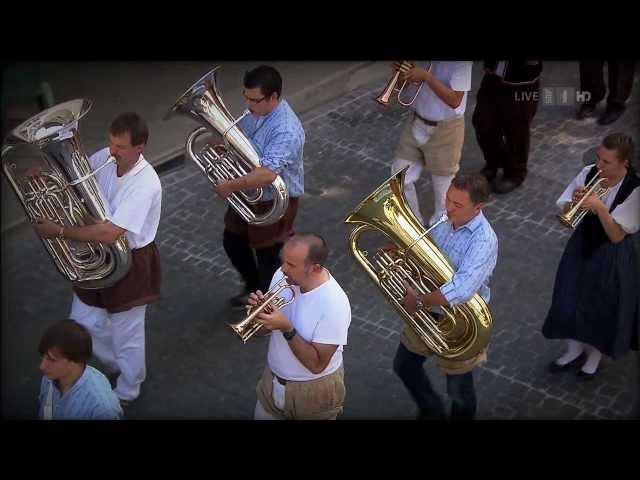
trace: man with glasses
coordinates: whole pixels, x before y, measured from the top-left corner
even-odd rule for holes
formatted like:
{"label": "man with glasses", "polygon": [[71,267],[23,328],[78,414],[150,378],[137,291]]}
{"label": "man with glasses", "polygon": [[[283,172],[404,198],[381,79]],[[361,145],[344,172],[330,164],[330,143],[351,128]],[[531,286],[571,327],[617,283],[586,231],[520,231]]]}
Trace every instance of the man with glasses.
{"label": "man with glasses", "polygon": [[[334,420],[342,412],[345,393],[343,360],[342,351],[347,342],[347,334],[351,319],[351,313],[349,301],[344,291],[325,267],[328,256],[328,246],[323,238],[314,234],[298,234],[289,239],[282,250],[282,266],[273,277],[271,285],[275,285],[285,277],[288,284],[292,286],[295,293],[294,301],[281,309],[268,307],[257,316],[263,326],[258,334],[272,332],[268,350],[268,364],[256,388],[257,400],[254,416],[255,420],[302,420]],[[249,305],[256,306],[264,297],[260,290],[249,297]]]}
{"label": "man with glasses", "polygon": [[[284,243],[293,233],[293,226],[297,211],[299,198],[304,192],[303,148],[306,136],[300,121],[286,100],[282,99],[282,77],[275,68],[263,65],[245,73],[243,95],[252,114],[243,118],[238,125],[253,144],[260,156],[261,166],[251,171],[246,175],[232,180],[219,182],[215,189],[223,200],[234,192],[250,190],[260,187],[268,187],[279,174],[287,187],[290,196],[288,209],[281,220],[273,224],[265,226],[250,225],[229,206],[225,215],[223,239],[223,246],[231,262],[241,275],[245,284],[244,291],[230,299],[234,309],[242,309],[246,306],[249,293],[258,290],[267,291],[271,278],[280,265],[279,253]],[[268,211],[273,203],[273,192],[265,188],[262,200],[256,207],[258,214]]]}

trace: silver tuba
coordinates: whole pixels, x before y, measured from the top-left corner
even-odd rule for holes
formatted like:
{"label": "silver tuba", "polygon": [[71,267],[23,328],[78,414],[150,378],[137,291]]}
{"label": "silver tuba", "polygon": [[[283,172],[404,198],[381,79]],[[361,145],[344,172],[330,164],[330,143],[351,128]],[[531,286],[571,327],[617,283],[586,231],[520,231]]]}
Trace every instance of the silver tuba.
{"label": "silver tuba", "polygon": [[[165,120],[177,112],[193,118],[203,125],[192,132],[186,139],[186,156],[193,160],[214,186],[221,180],[231,180],[245,175],[252,170],[261,166],[260,158],[250,141],[236,125],[243,118],[250,113],[248,109],[235,121],[222,101],[216,85],[216,73],[221,66],[217,66],[202,77],[179,98],[165,116]],[[234,192],[227,199],[232,208],[249,224],[260,226],[273,224],[283,217],[288,207],[289,195],[287,188],[279,174],[270,186],[274,191],[274,201],[270,210],[261,214],[255,212],[252,207],[260,202],[263,194],[262,188],[255,189],[251,195],[245,192]],[[194,152],[194,144],[199,137],[207,133],[211,129],[222,135],[224,143],[212,147],[208,145],[198,152]]]}
{"label": "silver tuba", "polygon": [[[38,217],[46,218],[62,226],[82,226],[106,221],[106,203],[94,176],[99,170],[116,161],[114,156],[93,172],[87,157],[82,148],[78,132],[78,122],[91,108],[92,102],[85,99],[77,99],[56,105],[33,116],[14,129],[6,138],[1,153],[3,171],[31,222]],[[131,254],[124,234],[112,245],[87,242],[78,242],[60,238],[41,239],[59,272],[75,286],[86,289],[96,289],[108,287],[119,281],[128,273],[131,263]],[[38,147],[44,164],[41,175],[36,177],[24,176],[24,161],[27,155],[18,155],[18,150],[29,146]],[[17,162],[9,161],[9,153],[15,149],[12,155]]]}

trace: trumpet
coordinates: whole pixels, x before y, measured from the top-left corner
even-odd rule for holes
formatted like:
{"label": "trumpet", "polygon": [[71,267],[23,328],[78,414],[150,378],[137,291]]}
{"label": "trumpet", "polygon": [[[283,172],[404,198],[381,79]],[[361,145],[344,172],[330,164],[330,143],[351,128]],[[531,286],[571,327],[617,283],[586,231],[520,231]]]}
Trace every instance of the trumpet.
{"label": "trumpet", "polygon": [[421,83],[411,101],[407,103],[403,102],[401,98],[404,89],[407,83],[406,79],[400,88],[396,88],[399,81],[400,74],[409,70],[415,66],[414,62],[402,61],[399,68],[387,84],[383,91],[374,99],[383,106],[388,106],[391,102],[390,98],[397,89],[397,100],[400,105],[409,106],[413,104],[421,90],[424,82]]}
{"label": "trumpet", "polygon": [[[248,314],[246,318],[240,322],[228,325],[242,340],[244,344],[261,329],[262,323],[256,318],[260,313],[266,310],[268,314],[275,308],[282,308],[292,303],[295,299],[295,291],[288,281],[286,275],[277,283],[264,295],[264,299],[257,306],[248,307]],[[285,290],[289,290],[291,295],[290,300],[281,295]]]}
{"label": "trumpet", "polygon": [[557,215],[562,225],[569,228],[575,229],[590,210],[582,208],[582,205],[586,198],[593,194],[597,195],[602,200],[610,190],[610,188],[601,186],[608,179],[601,177],[601,172],[599,169],[597,173],[585,186],[585,191],[579,201],[570,203],[570,207],[566,213]]}

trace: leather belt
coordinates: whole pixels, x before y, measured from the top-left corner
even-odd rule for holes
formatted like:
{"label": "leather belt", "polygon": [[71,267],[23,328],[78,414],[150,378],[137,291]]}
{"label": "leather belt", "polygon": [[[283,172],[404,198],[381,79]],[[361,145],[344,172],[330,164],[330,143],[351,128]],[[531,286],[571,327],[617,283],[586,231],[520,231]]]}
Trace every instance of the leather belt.
{"label": "leather belt", "polygon": [[414,116],[419,119],[424,123],[427,125],[432,126],[437,126],[439,122],[437,121],[433,121],[425,118],[421,116],[416,112],[414,110]]}

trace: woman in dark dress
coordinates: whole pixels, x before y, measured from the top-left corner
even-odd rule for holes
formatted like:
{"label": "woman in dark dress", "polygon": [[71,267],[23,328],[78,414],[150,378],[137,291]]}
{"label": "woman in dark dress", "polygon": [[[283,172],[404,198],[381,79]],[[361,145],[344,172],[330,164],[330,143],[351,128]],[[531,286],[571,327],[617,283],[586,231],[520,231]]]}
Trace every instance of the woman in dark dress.
{"label": "woman in dark dress", "polygon": [[587,184],[600,169],[601,177],[608,179],[602,185],[610,189],[602,199],[592,194],[582,204],[589,211],[570,237],[560,262],[556,278],[551,306],[541,331],[546,338],[567,340],[567,351],[550,365],[551,372],[563,371],[585,358],[577,377],[584,380],[592,379],[596,373],[603,354],[615,359],[632,350],[639,350],[638,328],[640,321],[640,278],[637,245],[640,226],[640,180],[632,165],[634,146],[630,137],[619,132],[606,136],[597,152],[597,164],[585,167],[569,185],[557,201],[558,207],[564,212],[568,211],[570,202],[580,200]]}

